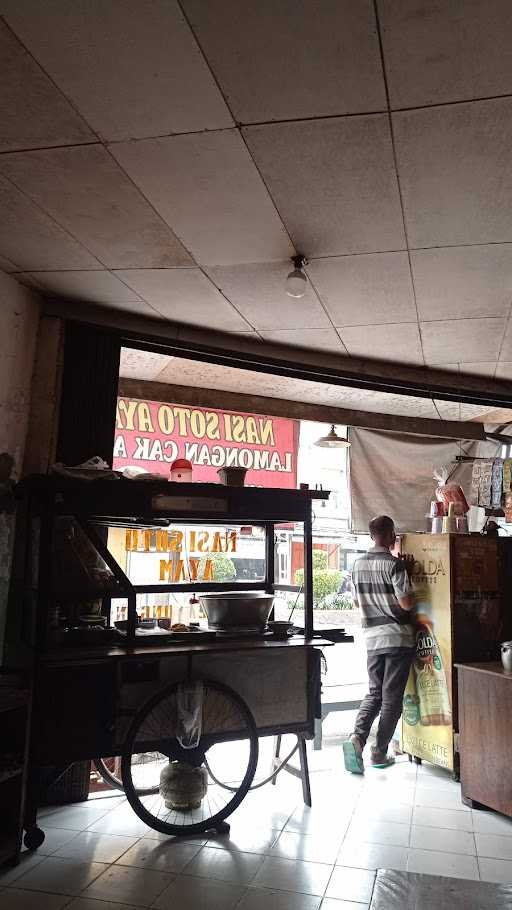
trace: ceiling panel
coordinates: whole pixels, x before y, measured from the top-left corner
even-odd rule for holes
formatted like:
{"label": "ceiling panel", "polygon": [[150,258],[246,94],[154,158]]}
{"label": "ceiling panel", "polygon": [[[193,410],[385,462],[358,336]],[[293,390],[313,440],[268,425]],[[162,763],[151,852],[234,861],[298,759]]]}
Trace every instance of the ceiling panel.
{"label": "ceiling panel", "polygon": [[405,244],[396,176],[394,170],[388,120],[385,114],[248,127],[243,131],[258,166],[297,249],[310,258],[348,253],[396,250],[403,249]]}
{"label": "ceiling panel", "polygon": [[1,270],[7,273],[19,271],[19,266],[7,258],[0,255],[0,270]]}
{"label": "ceiling panel", "polygon": [[459,364],[460,372],[466,374],[481,375],[493,377],[496,369],[496,361],[484,361],[482,362],[462,362]]}
{"label": "ceiling panel", "polygon": [[111,152],[199,262],[212,265],[285,259],[293,254],[291,243],[238,130],[220,131],[111,145]]}
{"label": "ceiling panel", "polygon": [[130,270],[119,270],[114,273],[166,318],[178,322],[229,331],[245,331],[249,326],[199,269],[132,269]]}
{"label": "ceiling panel", "polygon": [[509,319],[499,354],[499,361],[505,362],[512,361],[512,321]]}
{"label": "ceiling panel", "polygon": [[512,221],[510,214],[512,203],[512,98],[508,98],[397,113],[393,115],[397,155],[409,242],[412,247],[422,247],[512,241]]}
{"label": "ceiling panel", "polygon": [[229,126],[232,121],[224,101],[175,0],[157,1],[124,0],[113,3],[92,3],[88,0],[53,0],[42,3],[38,0],[0,0],[0,12],[62,91],[78,108],[92,127],[106,140],[137,138]]}
{"label": "ceiling panel", "polygon": [[290,297],[286,294],[285,286],[286,278],[292,267],[291,262],[265,263],[213,268],[206,269],[212,280],[255,329],[263,331],[298,329],[303,328],[331,328],[329,321],[309,283],[307,284],[305,296],[299,299]]}
{"label": "ceiling panel", "polygon": [[437,408],[443,420],[477,420],[487,415],[490,409],[488,405],[483,406],[460,403],[454,401],[450,402],[444,401],[436,401]]}
{"label": "ceiling panel", "polygon": [[339,333],[350,355],[398,362],[420,364],[424,363],[419,332],[417,323],[398,323],[385,325],[368,325],[344,327],[339,329]]}
{"label": "ceiling panel", "polygon": [[509,0],[466,0],[462,2],[429,2],[425,0],[379,0],[378,4],[380,16],[387,77],[392,107],[412,107],[468,99],[487,97],[512,93],[512,5]]}
{"label": "ceiling panel", "polygon": [[512,380],[512,361],[505,361],[498,362],[496,369],[496,378],[503,379]]}
{"label": "ceiling panel", "polygon": [[21,269],[99,268],[99,261],[93,256],[11,183],[0,176],[0,253],[12,261]]}
{"label": "ceiling panel", "polygon": [[442,363],[446,361],[471,362],[488,361],[497,361],[505,325],[505,318],[478,318],[474,319],[452,320],[421,323],[421,331],[426,361],[431,364]]}
{"label": "ceiling panel", "polygon": [[320,350],[331,351],[346,355],[346,351],[334,329],[303,329],[293,330],[268,331],[262,331],[261,336],[265,341],[315,350]]}
{"label": "ceiling panel", "polygon": [[170,356],[148,351],[143,351],[127,348],[121,348],[119,374],[120,378],[130,378],[144,380],[156,380],[158,374],[174,359]]}
{"label": "ceiling panel", "polygon": [[32,148],[92,141],[95,137],[85,122],[37,64],[5,24],[0,21],[0,108],[2,123],[0,135],[0,151]]}
{"label": "ceiling panel", "polygon": [[182,6],[237,120],[246,123],[385,110],[386,101],[373,5],[369,0],[321,0],[301,0],[299,6],[295,0],[257,0],[226,0],[218,1],[186,0]]}
{"label": "ceiling panel", "polygon": [[406,322],[416,321],[416,311],[407,252],[398,252],[319,259],[311,261],[307,269],[335,326],[345,326],[367,324]]}
{"label": "ceiling panel", "polygon": [[425,321],[443,319],[486,316],[498,316],[508,314],[512,297],[512,244],[501,245],[491,245],[411,251],[411,260],[418,306],[419,318]]}
{"label": "ceiling panel", "polygon": [[71,299],[79,299],[102,304],[118,304],[140,302],[139,296],[111,273],[105,270],[97,271],[33,271],[27,274],[37,282],[39,286],[55,294]]}
{"label": "ceiling panel", "polygon": [[56,149],[1,155],[0,170],[80,241],[108,267],[160,267],[190,264],[190,257],[170,229],[153,210],[149,204],[101,145],[92,145],[61,149]]}

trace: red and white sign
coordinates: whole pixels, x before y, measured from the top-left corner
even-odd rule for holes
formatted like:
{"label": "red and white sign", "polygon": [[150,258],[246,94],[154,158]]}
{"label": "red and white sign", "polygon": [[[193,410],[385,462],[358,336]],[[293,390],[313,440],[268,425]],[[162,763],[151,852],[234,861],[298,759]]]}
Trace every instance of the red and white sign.
{"label": "red and white sign", "polygon": [[218,470],[223,467],[242,467],[247,469],[246,485],[282,488],[297,488],[297,456],[299,429],[299,421],[235,412],[191,407],[119,397],[117,405],[116,431],[113,456],[113,468],[119,470],[128,467],[137,467],[153,473],[160,473],[169,478],[170,464],[177,458],[186,458],[192,462],[194,482],[218,482]]}

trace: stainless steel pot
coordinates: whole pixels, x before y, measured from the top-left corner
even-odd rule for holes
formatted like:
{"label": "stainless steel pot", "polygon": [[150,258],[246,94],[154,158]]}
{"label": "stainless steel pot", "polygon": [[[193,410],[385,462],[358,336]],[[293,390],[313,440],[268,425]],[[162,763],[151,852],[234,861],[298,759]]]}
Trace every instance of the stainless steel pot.
{"label": "stainless steel pot", "polygon": [[267,622],[274,601],[274,597],[263,592],[218,592],[214,593],[199,595],[199,599],[206,612],[210,628],[220,630],[236,628],[263,629]]}
{"label": "stainless steel pot", "polygon": [[501,657],[502,663],[504,670],[508,673],[512,673],[512,641],[502,642],[501,649]]}

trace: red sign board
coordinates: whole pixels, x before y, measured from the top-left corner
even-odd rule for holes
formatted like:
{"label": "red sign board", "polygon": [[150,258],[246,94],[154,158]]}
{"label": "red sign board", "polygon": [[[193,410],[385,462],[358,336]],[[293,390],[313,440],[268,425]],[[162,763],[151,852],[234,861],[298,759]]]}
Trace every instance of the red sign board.
{"label": "red sign board", "polygon": [[171,463],[177,458],[187,458],[193,464],[193,480],[200,482],[218,482],[218,470],[223,467],[242,467],[248,469],[246,484],[265,487],[297,488],[297,457],[299,426],[298,421],[237,412],[198,408],[119,397],[117,405],[116,431],[113,456],[113,468],[119,470],[128,467],[136,467],[169,477]]}

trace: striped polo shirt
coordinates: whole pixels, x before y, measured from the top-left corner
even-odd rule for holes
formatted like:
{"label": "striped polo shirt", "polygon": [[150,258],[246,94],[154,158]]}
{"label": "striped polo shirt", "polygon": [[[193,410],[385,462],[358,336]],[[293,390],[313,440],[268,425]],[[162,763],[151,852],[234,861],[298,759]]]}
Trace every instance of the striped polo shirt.
{"label": "striped polo shirt", "polygon": [[411,593],[411,586],[405,566],[385,548],[374,547],[356,561],[353,568],[352,581],[356,600],[360,607],[367,650],[372,653],[392,653],[414,647],[414,636],[410,613],[400,607],[397,599]]}

